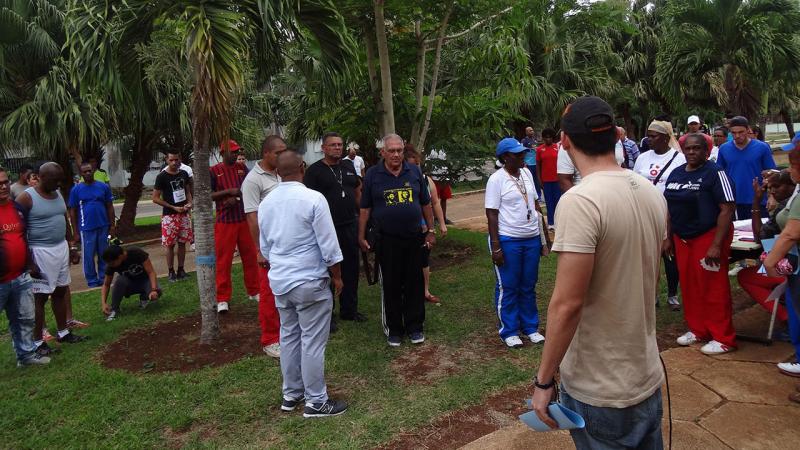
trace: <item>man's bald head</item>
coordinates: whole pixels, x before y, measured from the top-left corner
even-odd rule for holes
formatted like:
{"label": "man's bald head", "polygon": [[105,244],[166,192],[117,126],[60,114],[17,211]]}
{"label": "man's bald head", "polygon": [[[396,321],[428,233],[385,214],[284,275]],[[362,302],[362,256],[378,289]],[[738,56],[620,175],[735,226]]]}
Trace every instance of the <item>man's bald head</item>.
{"label": "man's bald head", "polygon": [[283,179],[290,178],[296,178],[299,176],[302,180],[303,172],[303,159],[298,153],[292,150],[287,150],[278,155],[277,166],[277,172]]}
{"label": "man's bald head", "polygon": [[39,171],[40,187],[46,192],[53,192],[58,189],[59,185],[63,178],[64,172],[61,166],[54,162],[48,162],[40,165]]}

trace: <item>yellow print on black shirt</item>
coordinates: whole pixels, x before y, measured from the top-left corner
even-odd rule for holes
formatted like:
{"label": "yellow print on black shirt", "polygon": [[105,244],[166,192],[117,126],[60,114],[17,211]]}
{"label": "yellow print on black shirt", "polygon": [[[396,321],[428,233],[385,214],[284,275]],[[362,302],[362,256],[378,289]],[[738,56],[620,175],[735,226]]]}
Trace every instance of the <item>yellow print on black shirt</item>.
{"label": "yellow print on black shirt", "polygon": [[389,189],[383,191],[384,200],[387,206],[395,206],[400,205],[409,204],[413,203],[413,192],[411,188],[407,188]]}

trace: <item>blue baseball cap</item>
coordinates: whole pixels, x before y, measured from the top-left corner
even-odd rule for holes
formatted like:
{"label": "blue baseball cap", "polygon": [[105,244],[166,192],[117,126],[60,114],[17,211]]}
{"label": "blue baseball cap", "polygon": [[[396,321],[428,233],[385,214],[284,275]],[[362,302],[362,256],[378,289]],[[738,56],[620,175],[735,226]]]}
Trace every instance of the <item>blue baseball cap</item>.
{"label": "blue baseball cap", "polygon": [[496,156],[499,157],[505,153],[518,153],[530,150],[525,147],[517,140],[511,137],[502,139],[497,145],[496,148]]}
{"label": "blue baseball cap", "polygon": [[799,143],[800,145],[800,132],[797,132],[792,139],[790,143],[786,144],[781,147],[783,151],[792,151]]}

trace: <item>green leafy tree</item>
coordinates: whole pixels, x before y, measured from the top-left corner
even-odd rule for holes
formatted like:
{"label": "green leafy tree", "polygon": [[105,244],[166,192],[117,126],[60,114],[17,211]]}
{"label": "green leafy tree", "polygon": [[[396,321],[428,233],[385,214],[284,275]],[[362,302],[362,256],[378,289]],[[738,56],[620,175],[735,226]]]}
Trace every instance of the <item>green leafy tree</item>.
{"label": "green leafy tree", "polygon": [[[796,25],[800,19],[798,2],[791,0],[687,0],[680,2],[671,2],[666,6],[663,45],[658,55],[656,78],[661,89],[682,102],[699,103],[712,97],[719,107],[731,112],[744,115],[752,119],[759,117],[767,99],[766,95],[770,84],[782,77],[790,76],[795,77],[796,61],[800,60],[800,44],[796,37]],[[789,72],[778,73],[776,69],[785,66]]]}
{"label": "green leafy tree", "polygon": [[213,220],[208,161],[212,142],[225,142],[229,136],[238,98],[243,95],[250,61],[254,62],[256,79],[264,81],[284,65],[283,52],[288,42],[313,38],[319,42],[323,61],[338,61],[351,47],[339,15],[327,0],[305,1],[236,1],[210,0],[200,1],[134,0],[105,1],[88,2],[93,7],[108,11],[113,18],[107,22],[120,24],[119,51],[111,52],[110,57],[99,60],[94,53],[98,42],[113,34],[98,34],[90,25],[76,27],[72,49],[84,64],[84,76],[91,77],[122,101],[129,97],[138,106],[140,90],[124,89],[136,83],[117,83],[116,80],[140,76],[139,62],[133,53],[137,47],[148,43],[154,30],[165,21],[174,21],[183,32],[183,60],[188,68],[191,87],[188,110],[190,119],[195,178],[195,226],[198,284],[202,319],[201,342],[210,343],[219,336],[219,327],[216,313]]}

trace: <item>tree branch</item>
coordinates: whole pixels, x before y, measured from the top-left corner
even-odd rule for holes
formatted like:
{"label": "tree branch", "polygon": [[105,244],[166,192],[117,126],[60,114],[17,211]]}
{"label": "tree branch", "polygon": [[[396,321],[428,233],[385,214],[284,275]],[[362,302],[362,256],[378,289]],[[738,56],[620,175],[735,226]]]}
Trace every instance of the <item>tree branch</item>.
{"label": "tree branch", "polygon": [[[451,40],[459,38],[467,34],[491,20],[512,10],[513,8],[511,5],[495,14],[487,17],[477,22],[465,30],[445,37],[443,38],[442,43],[446,43]],[[439,40],[438,38],[436,39],[431,39],[425,41],[426,46],[436,45]],[[432,50],[434,49],[429,47],[425,50]]]}

